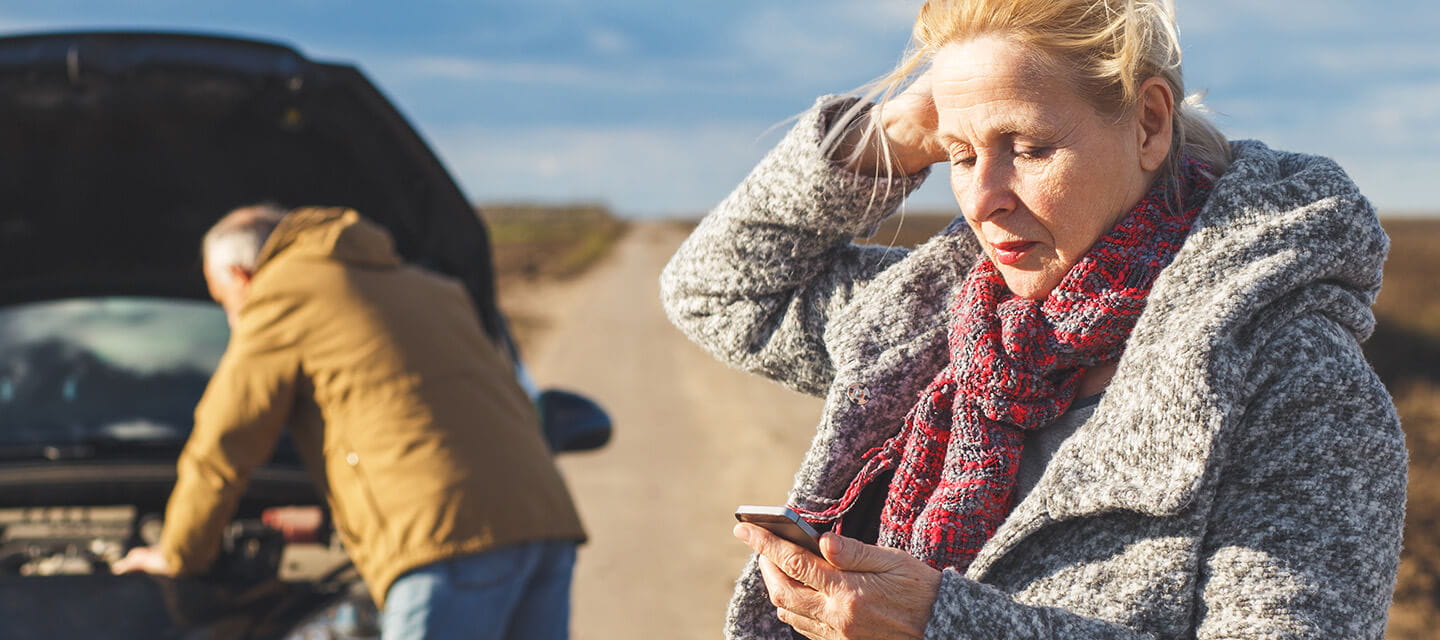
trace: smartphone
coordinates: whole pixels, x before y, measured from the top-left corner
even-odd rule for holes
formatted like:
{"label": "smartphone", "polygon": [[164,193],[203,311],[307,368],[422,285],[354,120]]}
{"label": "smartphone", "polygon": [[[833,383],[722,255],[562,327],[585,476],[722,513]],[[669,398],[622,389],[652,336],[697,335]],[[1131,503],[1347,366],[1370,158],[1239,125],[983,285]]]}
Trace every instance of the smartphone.
{"label": "smartphone", "polygon": [[767,506],[743,505],[736,508],[735,516],[738,521],[755,524],[786,540],[805,548],[817,556],[822,555],[818,545],[819,533],[793,510],[783,506]]}

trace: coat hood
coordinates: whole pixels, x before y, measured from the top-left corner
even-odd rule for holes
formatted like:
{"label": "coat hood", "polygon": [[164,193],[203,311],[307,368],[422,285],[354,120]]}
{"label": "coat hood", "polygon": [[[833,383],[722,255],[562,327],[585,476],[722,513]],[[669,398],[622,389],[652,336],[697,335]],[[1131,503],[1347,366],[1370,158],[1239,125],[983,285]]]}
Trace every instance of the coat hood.
{"label": "coat hood", "polygon": [[371,268],[394,268],[400,266],[401,260],[395,249],[392,237],[380,226],[366,219],[353,209],[331,207],[297,209],[287,214],[268,239],[260,254],[257,270],[262,268],[281,254],[334,260],[351,266]]}
{"label": "coat hood", "polygon": [[[1176,515],[1193,502],[1248,399],[1265,376],[1259,356],[1273,337],[1318,315],[1363,342],[1375,327],[1371,307],[1378,293],[1389,242],[1370,203],[1340,167],[1327,158],[1273,150],[1256,141],[1233,142],[1235,161],[1217,183],[1182,251],[1157,280],[1141,318],[1127,342],[1125,354],[1093,420],[1058,452],[1032,494],[1041,498],[1022,502],[969,571],[980,577],[1004,552],[1047,518],[1059,519],[1116,511],[1134,511],[1156,516]],[[1085,492],[1053,491],[1058,486],[1088,486]]]}

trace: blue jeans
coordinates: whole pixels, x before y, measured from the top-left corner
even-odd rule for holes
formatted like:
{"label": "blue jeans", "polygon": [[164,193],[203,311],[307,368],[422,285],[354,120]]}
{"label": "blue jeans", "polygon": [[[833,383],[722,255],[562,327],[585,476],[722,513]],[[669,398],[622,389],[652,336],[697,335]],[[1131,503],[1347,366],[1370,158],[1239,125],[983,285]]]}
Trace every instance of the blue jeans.
{"label": "blue jeans", "polygon": [[570,586],[577,545],[571,541],[539,541],[510,546],[426,565],[405,573],[388,588],[381,624],[383,640],[499,639],[565,640],[568,636]]}

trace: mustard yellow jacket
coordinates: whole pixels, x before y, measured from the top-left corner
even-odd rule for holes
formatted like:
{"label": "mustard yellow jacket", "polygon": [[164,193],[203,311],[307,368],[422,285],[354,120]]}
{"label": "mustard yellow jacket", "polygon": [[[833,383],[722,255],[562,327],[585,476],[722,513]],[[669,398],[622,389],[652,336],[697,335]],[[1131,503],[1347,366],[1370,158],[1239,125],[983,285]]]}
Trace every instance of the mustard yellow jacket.
{"label": "mustard yellow jacket", "polygon": [[326,496],[338,534],[379,605],[392,581],[407,570],[444,559],[523,541],[584,538],[578,515],[541,437],[533,404],[515,380],[511,363],[484,334],[469,296],[457,282],[400,262],[387,232],[348,209],[301,209],[287,215],[266,244],[225,353],[196,411],[194,430],[178,461],[178,480],[168,503],[160,549],[180,574],[192,574],[210,566],[252,470],[269,459],[283,427],[288,427],[300,454]]}

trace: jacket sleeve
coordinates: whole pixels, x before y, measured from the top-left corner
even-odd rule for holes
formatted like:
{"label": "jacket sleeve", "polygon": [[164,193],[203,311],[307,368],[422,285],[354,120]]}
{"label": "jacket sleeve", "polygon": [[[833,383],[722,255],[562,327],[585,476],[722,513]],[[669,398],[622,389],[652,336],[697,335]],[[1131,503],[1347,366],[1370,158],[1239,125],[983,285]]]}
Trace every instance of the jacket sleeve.
{"label": "jacket sleeve", "polygon": [[[1330,322],[1305,322],[1289,335],[1258,385],[1233,437],[1224,443],[1226,466],[1220,470],[1198,570],[1194,636],[1199,640],[1276,638],[1337,639],[1382,639],[1398,565],[1404,514],[1407,456],[1391,398],[1365,362],[1354,339]],[[926,638],[1008,640],[1056,638],[1132,639],[1149,638],[1120,625],[1078,615],[1062,609],[1021,605],[999,590],[946,571]]]}
{"label": "jacket sleeve", "polygon": [[269,459],[294,402],[294,392],[299,373],[298,332],[295,323],[295,301],[280,295],[250,299],[240,314],[225,353],[196,410],[194,428],[177,464],[177,482],[169,499],[159,548],[174,569],[184,576],[204,571],[217,556],[224,530],[235,511],[253,470]]}
{"label": "jacket sleeve", "polygon": [[922,183],[929,170],[910,176],[875,178],[853,174],[832,163],[820,147],[831,118],[851,103],[822,98],[729,196],[703,220],[670,261],[661,276],[662,299],[671,321],[695,342],[728,364],[775,379],[793,388],[813,394],[823,393],[834,371],[824,340],[825,326],[865,283],[907,254],[904,250],[880,246],[864,247],[850,243],[855,236],[869,233]]}

